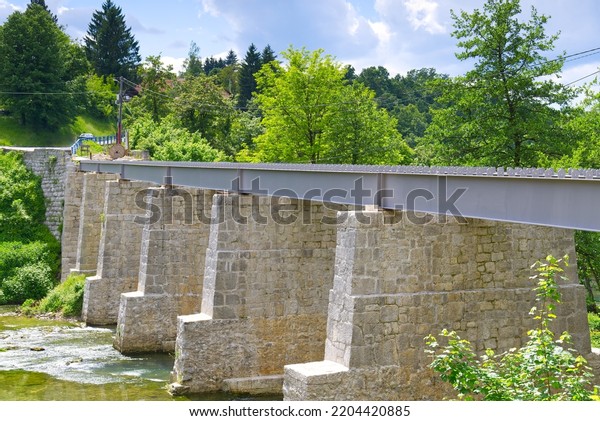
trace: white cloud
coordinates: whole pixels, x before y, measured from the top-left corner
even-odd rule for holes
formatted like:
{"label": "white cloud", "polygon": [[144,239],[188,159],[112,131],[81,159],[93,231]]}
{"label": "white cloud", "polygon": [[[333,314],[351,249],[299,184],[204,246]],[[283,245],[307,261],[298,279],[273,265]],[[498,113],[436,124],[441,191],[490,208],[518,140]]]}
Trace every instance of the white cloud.
{"label": "white cloud", "polygon": [[202,2],[203,12],[210,15],[214,17],[219,17],[221,13],[220,12],[214,0],[202,0]]}
{"label": "white cloud", "polygon": [[368,22],[370,27],[377,36],[380,42],[385,43],[389,42],[391,39],[393,34],[390,27],[386,23],[382,22],[373,22],[369,20]]}
{"label": "white cloud", "polygon": [[173,71],[177,74],[178,74],[183,71],[185,58],[180,58],[165,56],[161,56],[161,59],[164,65],[172,65],[173,67]]}
{"label": "white cloud", "polygon": [[14,12],[17,11],[23,10],[24,9],[20,7],[5,0],[0,0],[0,24],[10,15]]}
{"label": "white cloud", "polygon": [[408,19],[412,27],[417,30],[421,28],[432,34],[441,34],[447,32],[444,26],[438,22],[438,8],[439,6],[437,2],[430,0],[405,0],[404,4],[408,12]]}

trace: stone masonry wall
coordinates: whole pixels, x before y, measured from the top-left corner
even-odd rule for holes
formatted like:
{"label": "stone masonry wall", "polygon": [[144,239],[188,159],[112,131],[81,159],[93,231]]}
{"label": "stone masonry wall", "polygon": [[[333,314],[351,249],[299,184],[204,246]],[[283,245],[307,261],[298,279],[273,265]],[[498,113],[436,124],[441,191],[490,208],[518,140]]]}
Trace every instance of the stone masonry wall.
{"label": "stone masonry wall", "polygon": [[[115,347],[122,352],[126,353],[174,350],[177,331],[177,316],[199,313],[202,299],[202,283],[204,271],[205,257],[210,229],[210,212],[214,192],[194,189],[175,189],[168,187],[149,189],[148,200],[148,220],[143,230],[138,286],[137,291],[122,294],[120,302]],[[161,215],[157,220],[151,220],[151,214]]]}
{"label": "stone masonry wall", "polygon": [[41,177],[41,184],[46,202],[46,224],[54,236],[60,240],[61,232],[61,227],[63,220],[63,207],[68,167],[72,170],[73,166],[70,159],[71,155],[70,149],[66,148],[31,148],[3,147],[1,148],[6,151],[17,151],[22,153],[24,162],[27,168],[37,175]]}
{"label": "stone masonry wall", "polygon": [[63,218],[63,228],[61,240],[61,280],[64,281],[70,273],[71,269],[76,267],[77,261],[79,231],[84,179],[84,173],[76,171],[68,171],[65,192]]}
{"label": "stone masonry wall", "polygon": [[440,399],[453,394],[427,366],[432,359],[425,351],[424,336],[438,333],[443,329],[456,330],[460,336],[472,342],[479,352],[488,347],[501,352],[521,345],[532,322],[529,312],[534,302],[531,264],[549,254],[559,257],[569,253],[571,265],[567,272],[570,282],[560,281],[563,300],[558,312],[557,331],[568,330],[573,336],[575,348],[586,356],[590,351],[590,341],[585,310],[585,294],[577,280],[573,235],[569,230],[475,220],[462,225],[453,220],[444,224],[412,225],[399,214],[385,213],[390,224],[385,225],[384,212],[363,213],[372,221],[368,224],[359,223],[355,213],[339,228],[334,284],[330,297],[325,357],[323,361],[286,366],[284,384],[285,400],[407,400]]}
{"label": "stone masonry wall", "polygon": [[81,274],[87,274],[91,275],[96,273],[98,262],[98,254],[101,230],[102,230],[102,217],[104,210],[106,181],[115,180],[117,176],[113,174],[83,173],[83,186],[81,204],[79,211],[79,227],[77,242],[77,253],[75,261],[75,267],[71,269],[71,272]]}
{"label": "stone masonry wall", "polygon": [[[336,225],[323,223],[323,218],[335,219],[336,211],[326,209],[322,204],[296,201],[288,202],[284,209],[273,206],[270,198],[251,196],[216,196],[212,208],[213,219],[206,259],[201,314],[179,317],[176,347],[176,358],[173,376],[173,390],[198,392],[222,389],[227,380],[255,378],[254,385],[264,378],[271,384],[282,384],[267,376],[282,376],[284,364],[322,359],[323,355],[327,314],[328,291],[332,288]],[[248,221],[239,223],[244,216],[249,216]],[[258,222],[262,217],[266,218],[263,223]]]}
{"label": "stone masonry wall", "polygon": [[99,217],[102,223],[97,255],[96,276],[88,277],[85,284],[82,318],[86,323],[94,325],[104,325],[117,324],[120,296],[123,293],[137,290],[137,284],[139,271],[141,243],[145,210],[142,204],[146,189],[154,185],[146,182],[122,180],[106,181],[104,208]]}

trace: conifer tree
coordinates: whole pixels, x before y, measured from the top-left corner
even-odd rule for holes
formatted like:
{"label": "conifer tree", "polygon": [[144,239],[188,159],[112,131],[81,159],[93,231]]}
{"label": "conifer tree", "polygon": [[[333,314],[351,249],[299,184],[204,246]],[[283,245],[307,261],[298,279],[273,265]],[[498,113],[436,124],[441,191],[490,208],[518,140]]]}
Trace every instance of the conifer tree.
{"label": "conifer tree", "polygon": [[240,69],[239,84],[239,88],[240,90],[238,100],[238,107],[245,108],[252,95],[256,90],[256,80],[254,74],[261,68],[262,62],[261,55],[256,48],[256,47],[252,42],[247,51]]}
{"label": "conifer tree", "polygon": [[131,28],[126,26],[125,18],[120,7],[116,6],[111,0],[106,0],[102,6],[102,10],[95,11],[89,25],[87,34],[84,40],[85,44],[86,54],[97,74],[105,78],[122,76],[131,80],[136,80],[137,69],[141,61],[139,53],[139,46],[132,33]]}

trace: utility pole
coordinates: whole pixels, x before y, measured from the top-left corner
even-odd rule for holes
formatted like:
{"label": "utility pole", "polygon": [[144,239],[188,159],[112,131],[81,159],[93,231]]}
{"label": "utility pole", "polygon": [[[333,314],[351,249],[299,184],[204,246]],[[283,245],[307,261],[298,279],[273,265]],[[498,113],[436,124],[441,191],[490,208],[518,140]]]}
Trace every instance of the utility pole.
{"label": "utility pole", "polygon": [[121,75],[118,80],[119,82],[119,92],[118,103],[119,107],[118,116],[118,120],[117,135],[116,144],[109,148],[109,154],[112,159],[117,159],[121,158],[126,155],[126,151],[122,144],[122,113],[124,92],[123,91],[124,79]]}
{"label": "utility pole", "polygon": [[123,92],[124,78],[121,76],[119,79],[119,108],[118,117],[117,140],[117,144],[121,145],[122,141],[122,115],[123,101],[123,97],[124,93]]}

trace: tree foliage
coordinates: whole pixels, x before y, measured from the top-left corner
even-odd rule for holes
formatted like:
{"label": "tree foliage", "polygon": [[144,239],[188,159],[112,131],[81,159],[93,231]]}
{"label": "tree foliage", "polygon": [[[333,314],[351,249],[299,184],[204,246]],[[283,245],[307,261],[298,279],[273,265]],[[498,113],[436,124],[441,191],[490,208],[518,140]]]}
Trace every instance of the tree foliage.
{"label": "tree foliage", "polygon": [[[255,139],[256,151],[251,156],[258,160],[269,162],[302,162],[315,163],[320,162],[339,163],[384,161],[392,155],[396,158],[389,164],[406,162],[408,149],[395,129],[393,120],[386,113],[377,111],[373,98],[362,85],[350,86],[345,78],[346,69],[321,50],[311,52],[303,48],[299,50],[290,48],[281,55],[288,61],[284,66],[275,61],[265,65],[256,75],[258,90],[256,101],[263,116],[264,133]],[[377,122],[368,128],[382,130],[377,133],[362,130],[369,125],[369,118]],[[391,155],[381,156],[382,151],[392,151]]]}
{"label": "tree foliage", "polygon": [[432,369],[440,374],[442,379],[450,383],[459,394],[460,398],[468,400],[478,399],[498,401],[513,400],[540,401],[563,400],[590,400],[592,395],[590,388],[593,376],[584,358],[573,354],[572,350],[565,349],[570,343],[570,337],[566,331],[555,341],[555,334],[550,328],[552,320],[556,318],[555,309],[560,300],[560,293],[557,286],[557,277],[562,276],[561,261],[549,255],[545,262],[537,262],[537,274],[531,278],[537,280],[536,295],[537,304],[530,312],[538,326],[528,332],[529,339],[523,347],[498,354],[489,348],[481,358],[477,357],[469,342],[460,338],[455,332],[442,331],[441,335],[448,341],[447,345],[441,346],[437,339],[431,335],[426,338],[429,353],[433,356]]}
{"label": "tree foliage", "polygon": [[60,245],[43,223],[45,219],[45,204],[40,179],[25,167],[20,155],[15,152],[0,153],[0,304],[9,303],[20,303],[29,298],[41,298],[54,283],[59,266]]}
{"label": "tree foliage", "polygon": [[259,71],[262,65],[261,55],[254,44],[251,44],[248,49],[241,65],[239,76],[239,84],[240,90],[237,103],[240,108],[245,108],[252,97],[253,94],[256,90],[256,80],[254,75]]}
{"label": "tree foliage", "polygon": [[227,142],[227,138],[231,125],[234,112],[233,102],[228,93],[219,85],[217,76],[200,76],[188,78],[176,85],[174,93],[173,116],[180,122],[181,126],[191,133],[197,132],[203,138],[207,140],[212,147],[220,150],[229,155],[235,152]]}
{"label": "tree foliage", "polygon": [[76,112],[70,84],[78,75],[76,71],[77,57],[77,49],[54,21],[48,11],[38,4],[30,4],[24,12],[14,12],[0,29],[0,80],[2,80],[3,90],[10,93],[2,95],[2,100],[6,108],[17,116],[22,124],[38,129],[56,129],[71,122]]}
{"label": "tree foliage", "polygon": [[158,122],[169,114],[171,110],[173,100],[170,94],[175,77],[172,65],[164,65],[160,56],[149,56],[138,70],[140,82],[142,90],[139,96],[133,99],[134,103],[141,107],[143,112],[149,114],[154,121]]}
{"label": "tree foliage", "polygon": [[561,156],[568,153],[570,146],[564,139],[561,122],[561,110],[572,96],[572,91],[548,78],[559,73],[563,64],[563,59],[548,60],[543,54],[552,50],[557,37],[546,35],[544,27],[549,19],[532,8],[530,19],[525,22],[520,20],[522,10],[518,0],[487,0],[482,10],[477,9],[470,13],[462,11],[458,14],[452,12],[455,29],[453,33],[461,50],[457,55],[458,60],[475,62],[473,69],[462,76],[439,82],[439,88],[443,93],[438,102],[440,107],[433,111],[433,121],[421,146],[421,150],[431,163],[442,164],[494,166],[535,166],[546,156]]}
{"label": "tree foliage", "polygon": [[131,80],[137,80],[137,68],[141,60],[139,53],[139,46],[126,22],[121,8],[117,6],[110,0],[106,0],[102,6],[102,10],[96,10],[88,27],[88,32],[84,39],[86,54],[96,73],[106,79],[112,77],[124,77]]}

